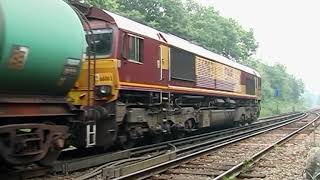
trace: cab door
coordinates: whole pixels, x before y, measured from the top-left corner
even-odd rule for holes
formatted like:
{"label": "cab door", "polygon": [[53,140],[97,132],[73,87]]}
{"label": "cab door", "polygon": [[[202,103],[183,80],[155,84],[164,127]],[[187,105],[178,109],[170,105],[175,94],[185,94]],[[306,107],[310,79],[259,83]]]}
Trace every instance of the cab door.
{"label": "cab door", "polygon": [[160,60],[159,65],[160,65],[159,69],[160,67],[160,71],[159,80],[162,81],[167,82],[169,78],[169,69],[170,53],[170,49],[169,47],[164,45],[160,45]]}

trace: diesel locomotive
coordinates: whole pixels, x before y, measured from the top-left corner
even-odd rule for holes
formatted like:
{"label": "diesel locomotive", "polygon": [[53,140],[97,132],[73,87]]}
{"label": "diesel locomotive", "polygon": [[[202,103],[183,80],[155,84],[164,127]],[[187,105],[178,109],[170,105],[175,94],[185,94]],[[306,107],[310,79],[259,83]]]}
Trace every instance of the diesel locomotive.
{"label": "diesel locomotive", "polygon": [[0,162],[4,162],[8,165],[21,165],[36,162],[43,165],[49,165],[56,159],[63,148],[69,135],[68,130],[72,119],[76,119],[78,109],[72,107],[72,105],[66,101],[66,96],[70,89],[74,86],[79,74],[86,47],[85,39],[85,35],[81,21],[77,14],[68,4],[61,0],[30,0],[26,1],[10,0],[0,0]]}
{"label": "diesel locomotive", "polygon": [[72,3],[87,20],[86,30],[89,49],[78,80],[68,96],[69,101],[76,107],[86,111],[85,118],[79,122],[78,126],[73,128],[72,139],[73,144],[78,147],[88,147],[95,146],[107,148],[113,145],[119,145],[123,147],[131,147],[137,140],[150,137],[157,141],[163,136],[178,137],[183,137],[186,133],[205,128],[216,127],[224,127],[250,123],[257,119],[260,111],[261,79],[258,72],[248,67],[244,66],[171,34],[165,33],[105,10],[76,2]]}

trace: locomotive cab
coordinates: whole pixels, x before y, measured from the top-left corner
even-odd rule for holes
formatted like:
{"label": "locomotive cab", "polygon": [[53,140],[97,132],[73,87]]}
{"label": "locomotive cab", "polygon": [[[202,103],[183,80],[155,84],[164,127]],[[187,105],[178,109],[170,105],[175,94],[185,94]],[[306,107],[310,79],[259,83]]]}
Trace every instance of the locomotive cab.
{"label": "locomotive cab", "polygon": [[[114,114],[115,114],[114,101],[118,98],[119,88],[118,61],[116,57],[118,42],[118,29],[112,22],[109,16],[97,17],[94,13],[86,15],[87,19],[85,27],[86,35],[86,40],[88,45],[87,50],[86,57],[81,70],[80,76],[73,89],[69,93],[68,100],[82,111],[84,115],[80,122],[73,130],[73,137],[71,137],[71,144],[77,147],[82,147],[101,146],[105,148],[109,147],[114,142],[117,135],[116,131],[117,127]],[[75,4],[76,6],[80,4]]]}
{"label": "locomotive cab", "polygon": [[88,45],[87,50],[85,61],[79,78],[71,92],[69,94],[69,101],[78,106],[88,106],[95,104],[96,101],[101,101],[108,102],[112,101],[117,98],[118,75],[117,68],[117,63],[114,50],[117,43],[117,31],[115,27],[106,23],[106,22],[99,20],[89,20],[87,28],[86,40]]}

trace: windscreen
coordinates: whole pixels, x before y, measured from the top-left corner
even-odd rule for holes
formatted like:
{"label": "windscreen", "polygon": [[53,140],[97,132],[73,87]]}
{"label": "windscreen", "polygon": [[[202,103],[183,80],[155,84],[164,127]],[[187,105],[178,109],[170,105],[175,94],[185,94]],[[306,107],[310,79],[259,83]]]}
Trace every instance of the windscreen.
{"label": "windscreen", "polygon": [[89,42],[91,49],[91,53],[92,55],[94,51],[97,57],[105,57],[110,56],[112,52],[113,36],[113,31],[110,27],[109,29],[105,29],[93,30],[93,34],[92,35],[91,33],[89,38],[87,34],[87,41]]}

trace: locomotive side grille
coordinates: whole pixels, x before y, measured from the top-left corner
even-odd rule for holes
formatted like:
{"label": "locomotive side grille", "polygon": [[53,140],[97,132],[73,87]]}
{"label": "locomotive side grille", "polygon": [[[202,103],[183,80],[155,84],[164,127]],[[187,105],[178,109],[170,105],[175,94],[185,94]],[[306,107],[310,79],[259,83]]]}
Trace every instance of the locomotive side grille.
{"label": "locomotive side grille", "polygon": [[171,48],[170,52],[171,62],[171,75],[173,79],[177,79],[181,80],[190,81],[194,82],[196,80],[195,67],[195,56],[189,52],[179,49],[175,48]]}

